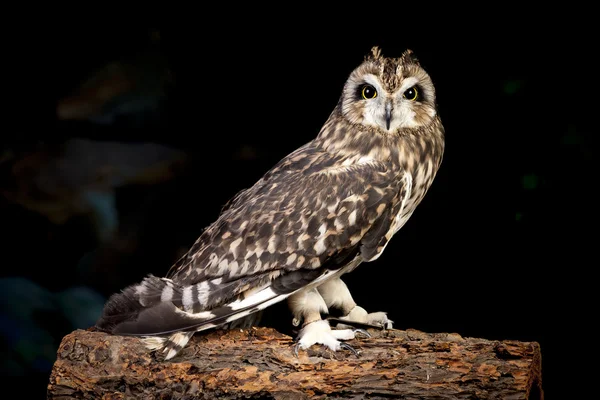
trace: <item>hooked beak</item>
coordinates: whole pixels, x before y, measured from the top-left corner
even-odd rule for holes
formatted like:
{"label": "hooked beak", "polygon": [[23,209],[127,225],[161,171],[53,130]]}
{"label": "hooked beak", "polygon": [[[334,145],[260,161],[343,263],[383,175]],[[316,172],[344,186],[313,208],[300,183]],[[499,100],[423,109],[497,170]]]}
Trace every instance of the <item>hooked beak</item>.
{"label": "hooked beak", "polygon": [[389,130],[390,128],[391,121],[392,117],[392,106],[391,102],[387,102],[385,106],[385,115],[386,129]]}

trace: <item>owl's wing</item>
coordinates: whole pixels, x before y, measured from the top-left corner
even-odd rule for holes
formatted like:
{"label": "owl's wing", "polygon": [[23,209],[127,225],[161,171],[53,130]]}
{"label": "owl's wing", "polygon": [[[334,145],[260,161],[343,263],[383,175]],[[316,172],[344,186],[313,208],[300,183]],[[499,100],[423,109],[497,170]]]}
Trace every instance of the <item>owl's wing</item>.
{"label": "owl's wing", "polygon": [[411,186],[410,176],[402,171],[391,171],[382,164],[372,161],[348,165],[342,165],[318,152],[308,149],[303,152],[294,153],[282,161],[251,188],[240,193],[222,212],[217,221],[207,228],[185,256],[181,258],[167,278],[148,276],[142,283],[131,286],[111,297],[97,326],[115,333],[145,335],[162,334],[185,330],[202,330],[239,319],[284,299],[296,291],[324,280],[341,269],[358,256],[367,261],[374,259],[381,253],[395,230],[396,218],[410,194]]}

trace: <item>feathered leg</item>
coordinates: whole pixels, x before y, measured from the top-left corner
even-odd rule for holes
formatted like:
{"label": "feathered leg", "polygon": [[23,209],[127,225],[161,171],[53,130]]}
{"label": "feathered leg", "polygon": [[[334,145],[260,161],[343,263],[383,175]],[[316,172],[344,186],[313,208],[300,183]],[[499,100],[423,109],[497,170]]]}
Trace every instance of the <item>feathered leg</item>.
{"label": "feathered leg", "polygon": [[[363,308],[357,305],[353,299],[347,286],[340,278],[333,278],[320,285],[318,291],[327,308],[337,308],[341,310],[343,315],[340,319],[349,321],[353,321],[366,324],[379,326],[385,329],[391,329],[393,325],[393,321],[389,320],[385,312],[377,312],[369,313]],[[336,326],[338,328],[349,328],[349,326],[341,323]]]}
{"label": "feathered leg", "polygon": [[346,329],[332,330],[328,321],[322,320],[321,313],[327,313],[328,310],[324,300],[315,288],[301,290],[288,298],[288,304],[294,316],[294,324],[298,325],[302,322],[302,328],[297,337],[297,344],[295,348],[296,355],[299,349],[306,349],[315,344],[323,344],[335,352],[343,348],[357,353],[351,346],[340,341],[354,339],[357,332],[369,336],[365,331],[358,329]]}

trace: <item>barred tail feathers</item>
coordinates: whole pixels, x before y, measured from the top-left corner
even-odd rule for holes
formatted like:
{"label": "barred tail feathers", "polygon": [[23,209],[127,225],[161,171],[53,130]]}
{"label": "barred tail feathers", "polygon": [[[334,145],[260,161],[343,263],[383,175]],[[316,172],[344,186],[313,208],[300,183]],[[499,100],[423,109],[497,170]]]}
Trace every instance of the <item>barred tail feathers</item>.
{"label": "barred tail feathers", "polygon": [[[129,286],[120,293],[112,295],[105,305],[102,315],[96,324],[97,328],[114,334],[140,336],[149,350],[160,350],[167,355],[165,359],[173,358],[183,349],[195,332],[208,329],[229,323],[246,326],[243,319],[250,318],[249,324],[257,321],[252,315],[255,311],[263,309],[259,305],[257,309],[248,306],[255,304],[254,298],[230,301],[228,305],[217,307],[207,311],[194,312],[196,302],[190,302],[188,294],[193,293],[196,298],[207,300],[210,296],[212,303],[217,303],[228,297],[240,298],[235,294],[248,287],[249,283],[257,279],[248,279],[222,284],[213,280],[211,285],[215,290],[210,291],[210,295],[198,294],[197,287],[192,291],[194,285],[183,288],[168,279],[149,275],[140,283]],[[261,293],[258,299],[268,299],[279,296],[271,291]],[[187,305],[192,312],[182,310]],[[262,290],[269,285],[264,283]]]}
{"label": "barred tail feathers", "polygon": [[[96,324],[96,328],[116,334],[151,335],[179,329],[188,326],[185,324],[197,325],[199,320],[205,319],[211,319],[214,315],[206,311],[217,309],[223,305],[232,302],[243,292],[252,287],[257,287],[265,286],[271,279],[265,274],[241,278],[223,283],[221,278],[208,279],[191,285],[183,286],[167,278],[159,278],[149,274],[141,283],[132,285],[126,288],[119,293],[111,296],[105,305],[102,315]],[[169,315],[176,316],[169,319]]]}
{"label": "barred tail feathers", "polygon": [[[169,304],[163,303],[141,313],[135,322],[126,322],[118,326],[113,333],[127,335],[134,330],[142,330],[135,334],[141,336],[145,346],[151,350],[160,350],[166,354],[165,361],[175,357],[186,345],[194,333],[223,325],[246,318],[259,312],[269,306],[286,298],[290,294],[278,294],[269,287],[265,287],[245,299],[240,299],[212,310],[199,313],[188,313],[174,307],[164,308]],[[161,326],[171,328],[167,331],[154,333],[150,336],[141,332],[150,330],[145,328],[155,328],[158,320],[163,321]]]}
{"label": "barred tail feathers", "polygon": [[[315,270],[302,272],[296,271],[282,275],[273,280],[266,276],[245,277],[231,286],[227,283],[215,282],[215,290],[205,293],[200,290],[208,285],[204,282],[182,288],[168,278],[159,278],[150,275],[139,284],[129,286],[120,293],[111,296],[105,307],[102,315],[96,325],[99,329],[120,335],[141,336],[149,349],[166,351],[168,359],[174,357],[188,342],[194,333],[229,324],[254,314],[288,297],[297,291],[321,283],[338,272],[338,270]],[[196,312],[195,304],[199,304],[208,299],[213,299],[213,303],[204,304],[205,310]],[[191,296],[199,301],[191,301]],[[220,294],[214,297],[214,293]]]}
{"label": "barred tail feathers", "polygon": [[165,360],[168,360],[176,356],[187,344],[195,332],[178,332],[168,336],[153,336],[141,338],[147,349],[154,351],[160,350],[167,355],[165,355]]}
{"label": "barred tail feathers", "polygon": [[141,283],[128,286],[119,293],[113,294],[108,300],[105,305],[101,316],[96,323],[96,328],[113,333],[122,324],[128,322],[135,321],[140,313],[145,310],[160,304],[164,295],[171,293],[172,298],[181,297],[182,289],[168,279],[159,278],[149,274]]}

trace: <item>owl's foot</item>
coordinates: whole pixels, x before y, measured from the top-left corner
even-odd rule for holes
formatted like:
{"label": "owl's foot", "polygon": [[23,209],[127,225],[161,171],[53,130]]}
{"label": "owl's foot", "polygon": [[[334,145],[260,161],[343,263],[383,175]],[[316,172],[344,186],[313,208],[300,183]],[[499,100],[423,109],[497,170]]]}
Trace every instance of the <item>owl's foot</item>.
{"label": "owl's foot", "polygon": [[352,346],[340,341],[354,339],[357,334],[361,334],[367,337],[371,337],[369,333],[361,329],[340,329],[332,330],[328,322],[323,320],[319,320],[308,324],[300,331],[296,340],[297,342],[294,348],[294,354],[298,358],[298,349],[306,349],[315,344],[322,344],[334,351],[342,349],[351,350],[357,357],[359,353]]}
{"label": "owl's foot", "polygon": [[[338,318],[341,320],[353,321],[356,322],[381,327],[381,329],[392,329],[393,325],[393,321],[387,318],[387,314],[384,312],[378,312],[368,313],[363,307],[355,306],[348,315]],[[336,328],[348,328],[349,326],[342,323],[338,323]]]}

